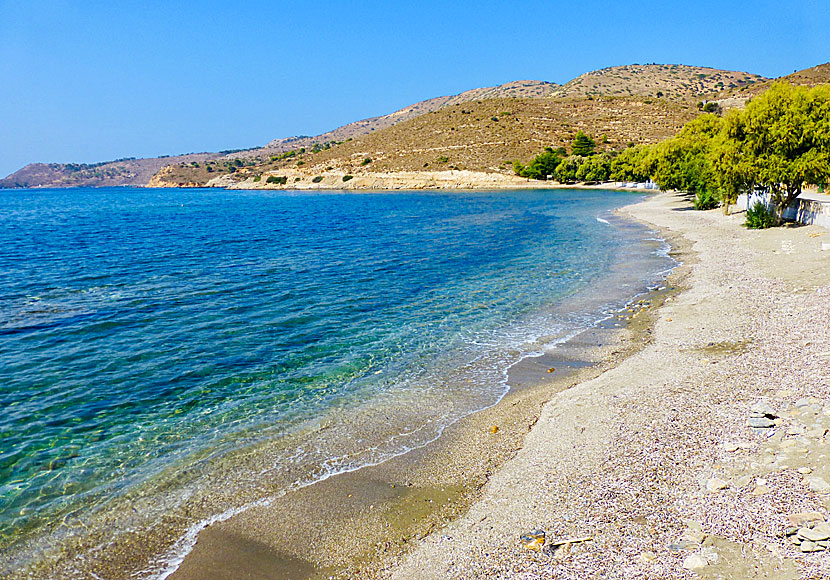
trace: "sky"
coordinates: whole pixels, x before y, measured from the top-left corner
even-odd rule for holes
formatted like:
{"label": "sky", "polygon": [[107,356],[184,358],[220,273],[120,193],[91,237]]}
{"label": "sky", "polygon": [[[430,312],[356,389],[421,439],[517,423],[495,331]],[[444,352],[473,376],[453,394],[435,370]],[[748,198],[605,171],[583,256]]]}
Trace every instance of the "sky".
{"label": "sky", "polygon": [[332,2],[197,1],[0,0],[0,178],[32,162],[85,162],[253,147],[283,136],[314,135],[362,118],[386,114],[420,100],[523,79],[565,82],[585,72],[611,66],[639,63],[684,64],[744,71],[774,78],[830,61],[830,0],[806,0],[585,2],[581,0],[510,2],[451,0]]}

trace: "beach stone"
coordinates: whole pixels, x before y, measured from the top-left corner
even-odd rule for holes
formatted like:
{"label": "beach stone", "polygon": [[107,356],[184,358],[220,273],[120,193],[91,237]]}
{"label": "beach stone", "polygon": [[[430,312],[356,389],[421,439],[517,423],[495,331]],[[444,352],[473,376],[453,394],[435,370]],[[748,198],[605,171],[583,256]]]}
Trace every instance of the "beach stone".
{"label": "beach stone", "polygon": [[792,513],[787,515],[787,519],[792,526],[802,527],[813,522],[814,524],[823,523],[825,519],[824,515],[818,512],[799,512],[797,513]]}
{"label": "beach stone", "polygon": [[723,480],[718,478],[710,478],[706,483],[706,489],[710,492],[720,491],[729,487],[729,484]]}
{"label": "beach stone", "polygon": [[534,530],[532,532],[522,535],[520,539],[522,545],[525,549],[533,551],[540,551],[543,549],[545,542],[545,532],[542,530]]}
{"label": "beach stone", "polygon": [[830,539],[830,525],[826,524],[820,524],[812,528],[806,527],[800,528],[797,533],[798,537],[804,540],[816,542]]}
{"label": "beach stone", "polygon": [[806,466],[804,467],[798,468],[798,473],[805,475],[812,473],[812,468]]}
{"label": "beach stone", "polygon": [[763,495],[770,492],[771,491],[769,487],[767,486],[758,486],[752,490],[752,495],[757,496]]}
{"label": "beach stone", "polygon": [[695,554],[691,554],[684,559],[682,565],[683,568],[689,570],[698,570],[707,567],[709,564],[708,560],[700,554],[696,553]]}
{"label": "beach stone", "polygon": [[800,543],[800,551],[805,553],[822,551],[826,548],[823,548],[814,542],[807,540]]}
{"label": "beach stone", "polygon": [[794,403],[794,407],[800,408],[808,406],[811,404],[811,400],[808,398],[802,398],[798,400]]}
{"label": "beach stone", "polygon": [[680,537],[682,541],[690,542],[698,545],[703,543],[706,538],[706,534],[699,529],[687,528]]}
{"label": "beach stone", "polygon": [[769,403],[766,400],[762,399],[753,404],[750,410],[750,417],[765,417],[774,418],[777,416],[775,411]]}
{"label": "beach stone", "polygon": [[737,444],[732,442],[728,442],[723,445],[723,449],[728,452],[731,453],[736,451],[741,447]]}
{"label": "beach stone", "polygon": [[765,429],[770,428],[775,426],[775,422],[771,419],[766,417],[750,417],[747,422],[748,426],[753,428],[760,429]]}
{"label": "beach stone", "polygon": [[806,478],[810,490],[819,493],[826,493],[830,492],[830,484],[824,478],[816,476]]}
{"label": "beach stone", "polygon": [[639,554],[640,560],[646,563],[652,563],[657,561],[658,559],[657,555],[653,552],[647,551],[648,552],[643,552]]}

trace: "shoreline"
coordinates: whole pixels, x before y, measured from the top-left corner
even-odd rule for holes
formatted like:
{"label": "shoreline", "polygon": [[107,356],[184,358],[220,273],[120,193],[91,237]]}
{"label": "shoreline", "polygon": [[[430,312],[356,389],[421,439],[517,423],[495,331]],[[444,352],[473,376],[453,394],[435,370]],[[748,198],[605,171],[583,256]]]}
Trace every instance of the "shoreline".
{"label": "shoreline", "polygon": [[[534,189],[594,189],[633,192],[653,193],[658,190],[645,188],[645,184],[629,182],[577,183],[570,184],[553,181],[541,181],[506,173],[464,170],[424,171],[397,171],[383,172],[355,171],[352,175],[342,171],[326,172],[320,176],[297,169],[286,168],[261,175],[258,180],[252,175],[241,181],[226,174],[212,179],[203,185],[196,183],[169,183],[156,176],[144,187],[153,188],[185,188],[212,187],[236,190],[319,191],[359,191],[372,192],[468,190],[472,191]],[[270,176],[285,178],[285,184],[267,183]]]}
{"label": "shoreline", "polygon": [[[665,288],[637,296],[650,306],[632,309],[584,331],[546,355],[524,359],[510,370],[510,390],[499,403],[454,423],[434,442],[382,463],[335,476],[291,492],[265,506],[252,509],[202,530],[195,545],[169,579],[234,578],[243,573],[255,578],[275,577],[308,580],[335,578],[374,577],[408,551],[411,546],[465,513],[479,498],[489,479],[522,448],[523,439],[537,421],[543,405],[555,394],[601,374],[641,348],[650,339],[650,325],[658,306],[680,289],[686,266],[677,264]],[[671,236],[671,255],[687,261],[684,240]]]}
{"label": "shoreline", "polygon": [[[624,209],[627,214],[683,237],[691,246],[686,288],[655,311],[652,341],[602,374],[553,395],[515,456],[490,478],[481,495],[465,514],[421,541],[405,556],[389,564],[378,577],[392,579],[499,578],[763,578],[772,580],[830,577],[830,560],[821,546],[808,548],[788,529],[812,518],[830,520],[830,364],[830,257],[818,247],[827,231],[813,226],[757,231],[743,229],[740,217],[689,210],[689,201],[675,194],[663,194]],[[543,550],[525,550],[519,536],[544,529]],[[752,430],[748,419],[761,404],[769,414],[768,426]],[[568,538],[590,538],[582,543],[567,543]]]}

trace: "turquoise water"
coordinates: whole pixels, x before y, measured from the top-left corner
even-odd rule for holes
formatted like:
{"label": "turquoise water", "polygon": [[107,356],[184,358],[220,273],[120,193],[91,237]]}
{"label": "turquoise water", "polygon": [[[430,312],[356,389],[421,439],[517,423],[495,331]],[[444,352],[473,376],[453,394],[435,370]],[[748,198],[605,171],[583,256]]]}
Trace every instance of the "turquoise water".
{"label": "turquoise water", "polygon": [[[85,522],[120,497],[187,466],[188,478],[166,485],[159,509],[193,494],[220,466],[244,476],[223,479],[241,488],[259,472],[287,487],[381,460],[433,439],[450,422],[494,403],[505,393],[507,368],[523,357],[549,349],[657,282],[671,264],[648,229],[613,217],[611,210],[637,200],[632,194],[598,191],[367,194],[118,189],[0,191],[0,550]],[[233,452],[270,444],[256,468],[227,467]],[[188,494],[170,492],[178,485]]]}

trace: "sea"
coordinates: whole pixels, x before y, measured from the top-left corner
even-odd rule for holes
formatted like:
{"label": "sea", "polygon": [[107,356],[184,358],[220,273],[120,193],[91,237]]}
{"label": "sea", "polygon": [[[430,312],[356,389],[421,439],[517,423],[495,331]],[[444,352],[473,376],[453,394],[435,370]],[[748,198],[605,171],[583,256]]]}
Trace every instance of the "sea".
{"label": "sea", "polygon": [[509,369],[523,359],[549,352],[586,329],[596,326],[663,281],[674,264],[661,237],[647,227],[616,215],[614,209],[639,201],[643,195],[602,190],[458,191],[373,193],[104,188],[0,191],[0,576],[39,562],[84,559],[90,552],[176,518],[170,542],[138,577],[165,578],[188,551],[201,528],[303,485],[383,461],[429,443],[457,420],[497,403],[509,389]]}

